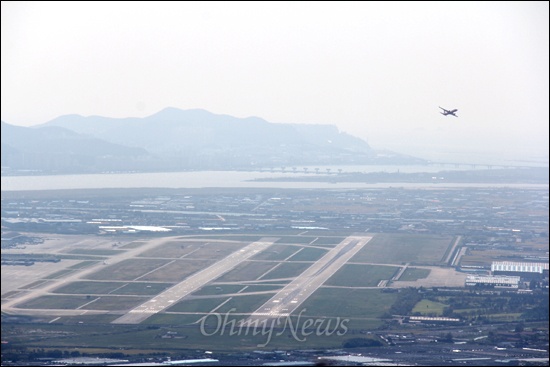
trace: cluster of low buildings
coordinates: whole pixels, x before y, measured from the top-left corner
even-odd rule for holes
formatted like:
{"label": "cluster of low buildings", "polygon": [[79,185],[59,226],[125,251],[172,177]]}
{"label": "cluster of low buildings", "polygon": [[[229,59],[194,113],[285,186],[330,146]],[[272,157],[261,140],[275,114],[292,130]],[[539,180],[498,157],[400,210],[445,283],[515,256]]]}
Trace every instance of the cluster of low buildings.
{"label": "cluster of low buildings", "polygon": [[[257,189],[245,190],[187,190],[167,195],[156,195],[146,191],[127,196],[125,192],[118,196],[85,200],[73,199],[16,199],[2,198],[2,224],[6,230],[17,231],[77,234],[98,233],[100,225],[151,226],[170,228],[176,234],[215,230],[219,232],[252,231],[271,231],[301,229],[363,231],[367,228],[374,233],[392,232],[455,235],[469,236],[478,246],[489,237],[497,239],[499,243],[513,245],[537,236],[548,227],[548,201],[540,199],[548,193],[536,190],[512,190],[504,188],[457,190],[434,190],[392,188],[376,190],[332,190],[328,191],[306,190]],[[118,223],[96,223],[95,218],[104,218]],[[513,206],[506,203],[513,200]]]}
{"label": "cluster of low buildings", "polygon": [[468,287],[483,287],[502,288],[519,289],[522,281],[527,281],[548,279],[549,264],[540,262],[523,262],[501,261],[493,261],[491,265],[491,275],[468,275],[464,283]]}

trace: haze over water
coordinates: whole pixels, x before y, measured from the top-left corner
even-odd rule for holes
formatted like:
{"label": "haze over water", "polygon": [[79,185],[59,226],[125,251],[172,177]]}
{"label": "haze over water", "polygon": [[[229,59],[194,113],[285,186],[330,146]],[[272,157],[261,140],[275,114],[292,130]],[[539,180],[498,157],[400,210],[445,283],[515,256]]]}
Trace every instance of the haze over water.
{"label": "haze over water", "polygon": [[[290,188],[305,189],[328,188],[334,189],[357,188],[418,187],[538,187],[548,188],[548,185],[528,184],[464,183],[446,183],[438,178],[444,176],[444,171],[480,169],[488,168],[481,166],[473,167],[465,165],[458,167],[424,166],[358,166],[336,167],[318,167],[318,174],[314,167],[308,168],[308,174],[304,173],[303,168],[297,168],[295,173],[288,167],[285,172],[277,171],[201,171],[179,172],[90,174],[66,175],[31,176],[1,176],[1,191],[11,191],[77,189],[132,188],[248,188]],[[432,183],[375,183],[341,182],[334,183],[324,182],[270,182],[248,181],[263,178],[273,178],[306,176],[310,177],[331,175],[337,177],[338,169],[342,169],[342,173],[360,172],[365,173],[378,172],[397,173],[432,172],[438,179]],[[329,168],[331,173],[326,173]]]}

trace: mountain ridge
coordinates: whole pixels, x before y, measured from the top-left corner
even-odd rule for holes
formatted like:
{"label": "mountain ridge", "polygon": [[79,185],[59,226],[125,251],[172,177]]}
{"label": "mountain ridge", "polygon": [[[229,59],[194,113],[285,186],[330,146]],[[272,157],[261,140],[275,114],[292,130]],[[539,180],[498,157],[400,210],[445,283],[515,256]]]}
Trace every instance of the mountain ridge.
{"label": "mountain ridge", "polygon": [[[23,130],[14,129],[8,123],[2,122],[2,152],[6,151],[8,155],[2,158],[2,166],[15,170],[36,168],[40,164],[23,163],[25,155],[41,146],[45,157],[53,147],[46,146],[40,141],[56,141],[59,147],[67,147],[57,153],[66,155],[64,160],[79,156],[84,163],[79,168],[74,165],[63,167],[58,164],[44,165],[43,171],[48,172],[56,169],[78,173],[85,172],[100,172],[106,169],[141,171],[204,169],[249,169],[299,165],[319,165],[421,163],[420,159],[396,154],[392,157],[380,156],[363,140],[340,131],[335,125],[283,124],[269,122],[259,117],[238,118],[233,116],[217,114],[201,109],[182,110],[174,107],[167,107],[151,115],[144,117],[113,118],[101,116],[62,115],[45,123],[22,129],[31,129],[23,134]],[[90,147],[93,141],[99,147],[95,153]],[[76,141],[84,142],[80,152],[77,148]],[[34,141],[34,147],[27,146],[28,141]],[[5,139],[4,129],[11,138]]]}

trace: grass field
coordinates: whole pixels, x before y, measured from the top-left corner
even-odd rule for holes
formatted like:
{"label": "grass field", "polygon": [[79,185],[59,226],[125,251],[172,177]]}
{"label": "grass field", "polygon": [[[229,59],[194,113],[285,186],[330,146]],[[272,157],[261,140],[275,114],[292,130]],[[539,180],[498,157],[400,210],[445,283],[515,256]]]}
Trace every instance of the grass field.
{"label": "grass field", "polygon": [[252,295],[233,296],[230,300],[215,311],[217,313],[222,314],[230,312],[233,313],[252,313],[273,296],[273,294],[254,294]]}
{"label": "grass field", "polygon": [[346,264],[339,269],[336,273],[325,282],[325,285],[357,287],[376,287],[381,280],[389,280],[398,271],[399,267],[370,265],[350,264]]}
{"label": "grass field", "polygon": [[329,236],[326,236],[322,237],[317,237],[315,241],[310,244],[315,245],[330,245],[335,246],[341,242],[346,238],[344,237],[337,237],[339,236],[333,237]]}
{"label": "grass field", "polygon": [[346,289],[320,288],[301,305],[300,309],[306,309],[306,314],[314,316],[361,318],[378,318],[385,312],[387,312],[397,297],[397,293],[384,293],[376,289]]}
{"label": "grass field", "polygon": [[280,263],[280,265],[273,268],[274,269],[260,278],[263,279],[276,279],[283,278],[296,277],[312,265],[309,263]]}
{"label": "grass field", "polygon": [[81,294],[102,295],[135,295],[150,296],[158,294],[167,288],[173,285],[172,283],[159,283],[137,282],[133,283],[123,282],[108,282],[86,281],[76,281],[57,288],[52,291],[52,293],[69,294],[73,294],[77,295]]}
{"label": "grass field", "polygon": [[129,310],[148,300],[148,297],[141,297],[119,296],[98,296],[94,301],[84,305],[79,309],[86,310]]}
{"label": "grass field", "polygon": [[125,283],[120,287],[109,293],[115,295],[135,295],[152,296],[160,293],[174,284],[170,283],[163,283],[141,282],[135,282],[131,283]]}
{"label": "grass field", "polygon": [[281,238],[276,242],[278,243],[299,244],[309,244],[318,239],[317,237],[305,236],[286,236]]}
{"label": "grass field", "polygon": [[313,262],[318,260],[327,253],[329,249],[313,248],[309,248],[305,247],[300,251],[296,253],[291,257],[287,260],[290,261],[311,261]]}
{"label": "grass field", "polygon": [[411,313],[419,313],[423,315],[432,316],[441,316],[443,313],[443,309],[448,306],[443,303],[432,301],[425,299],[417,303],[413,309]]}
{"label": "grass field", "polygon": [[155,259],[145,259],[136,258],[124,260],[114,265],[107,265],[102,269],[94,273],[87,275],[86,279],[95,280],[133,280],[163,265],[167,264],[171,260]]}
{"label": "grass field", "polygon": [[85,281],[76,281],[59,287],[52,291],[52,293],[77,294],[106,294],[126,284],[127,283],[121,282],[107,282]]}
{"label": "grass field", "polygon": [[212,260],[202,260],[180,259],[178,260],[174,260],[157,269],[151,271],[136,278],[136,280],[145,281],[177,282],[181,281],[192,274],[197,272],[211,265],[216,261]]}
{"label": "grass field", "polygon": [[268,248],[252,257],[253,260],[264,260],[277,261],[281,261],[287,258],[300,251],[301,247],[296,246],[282,245],[273,245]]}
{"label": "grass field", "polygon": [[408,263],[433,265],[441,263],[448,247],[452,245],[453,237],[449,236],[406,234],[377,234],[349,261],[354,262],[366,262],[377,263],[400,264]]}
{"label": "grass field", "polygon": [[232,285],[227,284],[223,285],[215,286],[211,285],[203,287],[191,294],[194,296],[207,295],[220,295],[227,294],[236,293],[246,287],[243,285]]}
{"label": "grass field", "polygon": [[211,243],[206,243],[195,251],[189,254],[184,258],[188,259],[198,259],[219,260],[240,249],[250,244],[247,243],[222,242],[215,242]]}
{"label": "grass field", "polygon": [[[183,315],[163,314],[155,316],[156,321],[163,321],[159,324],[148,323],[140,326],[128,325],[118,325],[115,331],[109,324],[96,324],[84,321],[80,324],[41,324],[37,333],[36,325],[18,325],[18,337],[11,335],[5,336],[16,343],[24,342],[27,347],[43,347],[64,349],[88,351],[102,351],[106,353],[123,350],[127,354],[134,354],[153,349],[157,353],[179,353],[183,350],[205,350],[205,345],[209,350],[226,351],[280,350],[301,349],[325,349],[340,348],[345,341],[356,336],[341,326],[342,319],[338,325],[335,319],[331,319],[331,325],[326,321],[322,326],[318,335],[313,328],[302,334],[302,321],[297,321],[293,317],[278,328],[254,335],[251,331],[235,328],[234,333],[230,335],[230,328],[225,328],[223,333],[217,324],[224,321],[213,317],[209,318],[201,331],[201,323],[192,324],[198,317],[191,315]],[[335,331],[340,331],[342,335],[338,335]],[[162,326],[168,324],[172,326]]]}
{"label": "grass field", "polygon": [[24,309],[75,309],[97,298],[97,297],[78,296],[52,295],[45,295],[33,299],[23,303],[16,306]]}
{"label": "grass field", "polygon": [[271,262],[247,261],[244,261],[233,269],[223,275],[214,281],[218,282],[239,281],[254,280],[272,268],[277,265],[277,263]]}
{"label": "grass field", "polygon": [[188,254],[200,248],[206,242],[198,241],[169,241],[161,246],[141,253],[138,257],[150,257],[173,258],[179,258]]}
{"label": "grass field", "polygon": [[168,312],[192,312],[207,313],[216,308],[230,298],[222,295],[222,296],[216,298],[200,299],[190,299],[181,301],[175,304],[167,309]]}

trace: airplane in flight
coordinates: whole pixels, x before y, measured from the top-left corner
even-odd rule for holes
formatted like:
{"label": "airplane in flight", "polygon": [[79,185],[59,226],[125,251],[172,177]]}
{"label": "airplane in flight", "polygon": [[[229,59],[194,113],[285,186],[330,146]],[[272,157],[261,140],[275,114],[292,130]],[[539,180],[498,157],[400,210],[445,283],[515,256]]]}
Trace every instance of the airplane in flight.
{"label": "airplane in flight", "polygon": [[444,111],[439,113],[443,114],[444,116],[451,115],[457,117],[459,117],[454,113],[458,111],[457,109],[449,110],[447,110],[441,107],[438,107]]}

